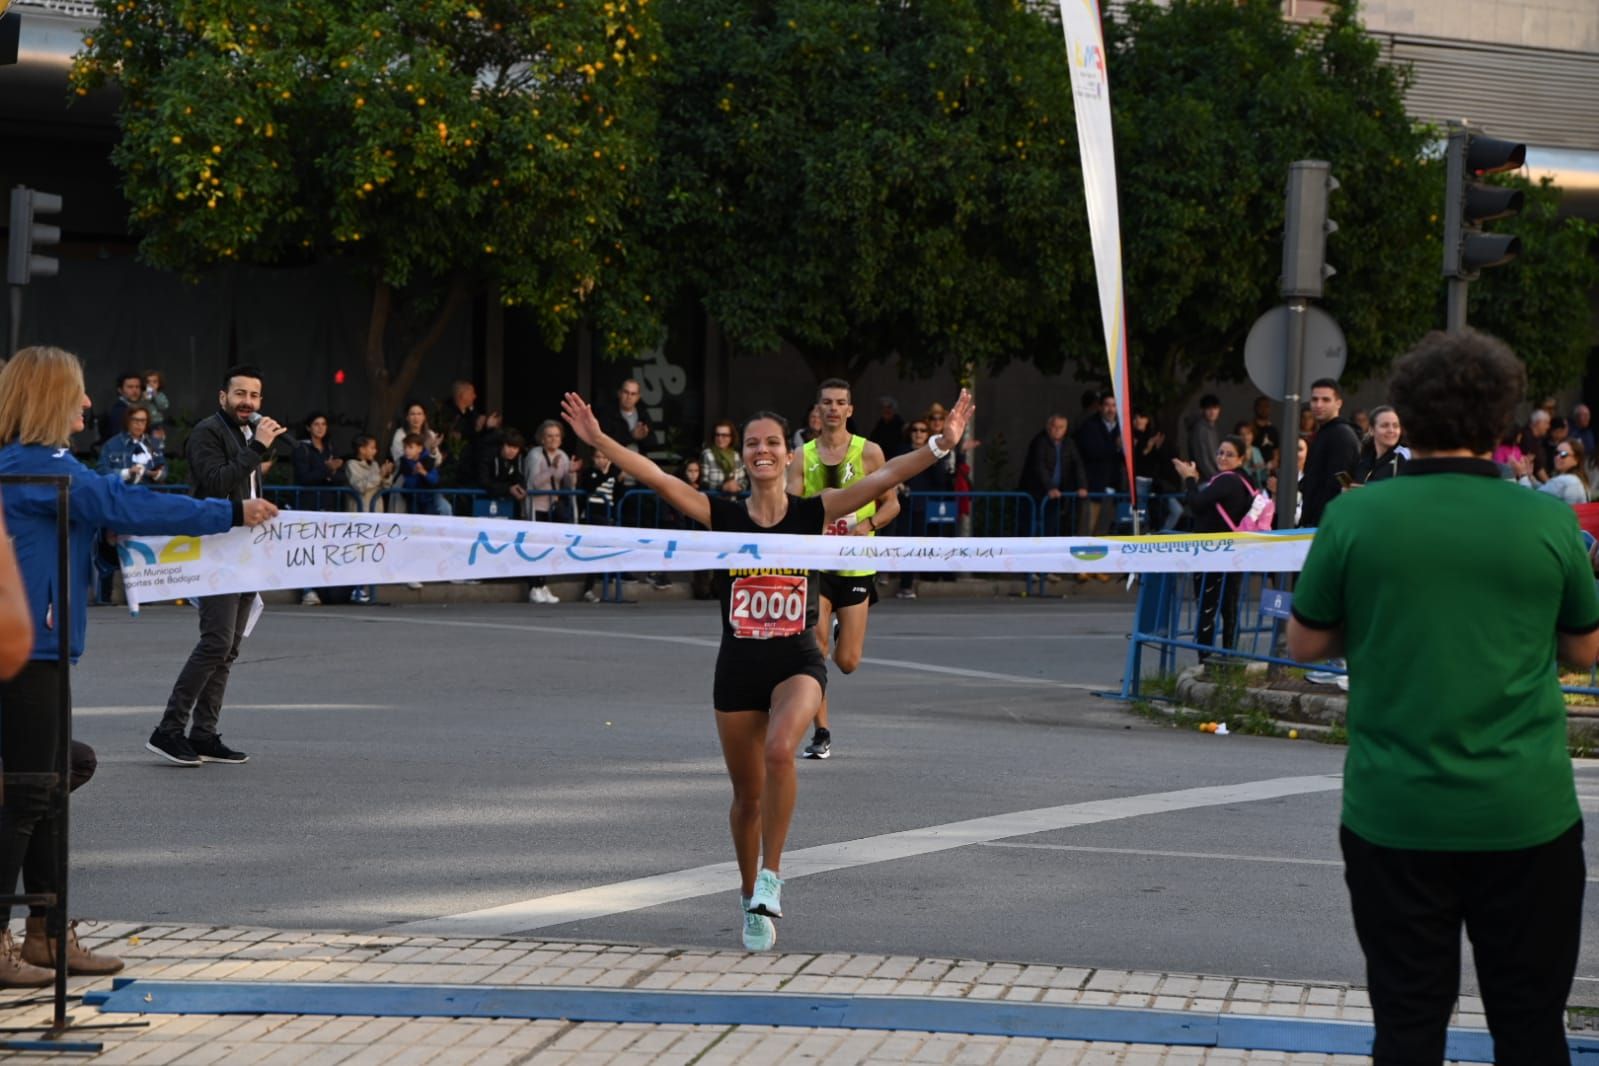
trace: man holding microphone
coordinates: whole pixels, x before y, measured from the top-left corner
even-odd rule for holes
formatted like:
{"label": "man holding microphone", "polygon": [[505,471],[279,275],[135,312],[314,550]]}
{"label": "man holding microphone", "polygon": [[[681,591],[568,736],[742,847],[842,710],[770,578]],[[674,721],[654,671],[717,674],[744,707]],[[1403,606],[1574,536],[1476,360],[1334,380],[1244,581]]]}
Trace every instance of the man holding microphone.
{"label": "man holding microphone", "polygon": [[[232,593],[198,598],[200,639],[174,684],[164,715],[145,748],[177,765],[197,766],[204,762],[243,764],[249,756],[225,746],[218,732],[219,715],[231,667],[237,656],[255,599],[254,593]],[[190,433],[186,448],[194,496],[242,501],[262,497],[261,465],[285,427],[258,413],[262,392],[262,372],[253,366],[234,366],[225,373],[217,412],[199,422]]]}

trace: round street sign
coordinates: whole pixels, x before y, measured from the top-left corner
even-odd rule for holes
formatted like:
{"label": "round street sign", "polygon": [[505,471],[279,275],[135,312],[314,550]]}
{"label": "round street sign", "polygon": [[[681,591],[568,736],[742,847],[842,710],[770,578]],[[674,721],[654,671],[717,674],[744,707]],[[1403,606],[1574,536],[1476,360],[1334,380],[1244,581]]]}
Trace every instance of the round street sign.
{"label": "round street sign", "polygon": [[[1245,346],[1245,363],[1250,380],[1260,391],[1275,400],[1282,400],[1286,394],[1288,333],[1293,311],[1287,306],[1278,306],[1264,313],[1251,328]],[[1321,378],[1339,378],[1346,366],[1347,353],[1344,335],[1334,319],[1318,307],[1306,305],[1303,312],[1306,316],[1302,385],[1297,391],[1302,397],[1308,390],[1303,386]]]}

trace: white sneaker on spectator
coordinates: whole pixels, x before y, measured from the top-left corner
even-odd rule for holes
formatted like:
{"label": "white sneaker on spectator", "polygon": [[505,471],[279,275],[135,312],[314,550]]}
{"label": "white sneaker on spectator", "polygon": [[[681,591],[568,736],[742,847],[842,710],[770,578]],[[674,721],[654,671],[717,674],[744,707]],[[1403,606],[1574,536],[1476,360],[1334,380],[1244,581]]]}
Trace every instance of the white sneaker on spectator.
{"label": "white sneaker on spectator", "polygon": [[302,606],[320,606],[321,602],[320,598],[314,590],[307,590],[303,592],[300,602]]}
{"label": "white sneaker on spectator", "polygon": [[546,591],[544,587],[540,586],[531,586],[529,591],[528,598],[529,603],[541,604],[546,602],[544,595]]}
{"label": "white sneaker on spectator", "polygon": [[412,590],[419,590],[423,588],[423,584],[420,582],[411,581],[406,583],[406,587]]}
{"label": "white sneaker on spectator", "polygon": [[588,589],[583,592],[582,597],[583,601],[587,603],[596,603],[600,602],[600,596],[592,589]]}
{"label": "white sneaker on spectator", "polygon": [[555,604],[561,602],[559,597],[549,588],[545,587],[543,591],[545,595],[544,602],[548,604]]}

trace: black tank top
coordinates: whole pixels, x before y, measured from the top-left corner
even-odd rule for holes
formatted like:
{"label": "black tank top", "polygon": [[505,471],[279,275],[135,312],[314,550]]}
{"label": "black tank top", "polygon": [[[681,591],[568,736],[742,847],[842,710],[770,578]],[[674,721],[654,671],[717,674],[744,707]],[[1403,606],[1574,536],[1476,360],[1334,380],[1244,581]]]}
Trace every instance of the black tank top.
{"label": "black tank top", "polygon": [[[717,571],[714,582],[721,607],[724,637],[761,640],[760,634],[769,634],[768,639],[796,636],[813,627],[817,620],[817,577],[814,571],[764,566],[759,560],[748,559],[750,566]],[[825,525],[825,508],[821,496],[806,498],[788,494],[788,509],[782,520],[771,528],[758,525],[749,515],[745,501],[709,497],[711,531],[735,533],[771,533],[821,535]]]}

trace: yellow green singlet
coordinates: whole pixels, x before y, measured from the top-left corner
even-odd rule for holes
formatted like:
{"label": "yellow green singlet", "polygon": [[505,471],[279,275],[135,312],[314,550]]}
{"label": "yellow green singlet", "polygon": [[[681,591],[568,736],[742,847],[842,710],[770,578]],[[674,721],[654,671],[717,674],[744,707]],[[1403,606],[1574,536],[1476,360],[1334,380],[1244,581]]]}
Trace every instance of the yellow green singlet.
{"label": "yellow green singlet", "polygon": [[[868,442],[864,437],[852,435],[843,460],[838,464],[830,466],[822,462],[816,439],[804,444],[802,451],[803,496],[808,497],[816,496],[825,489],[846,487],[865,478],[864,449]],[[856,523],[865,521],[876,513],[876,500],[871,500],[855,512]],[[871,576],[875,571],[839,571],[840,576]],[[875,536],[875,530],[867,535]]]}

